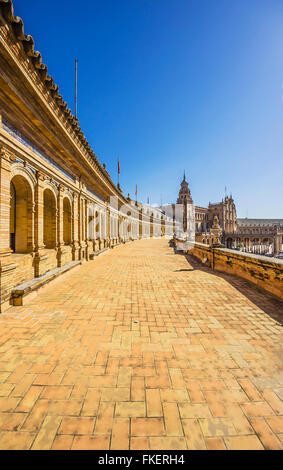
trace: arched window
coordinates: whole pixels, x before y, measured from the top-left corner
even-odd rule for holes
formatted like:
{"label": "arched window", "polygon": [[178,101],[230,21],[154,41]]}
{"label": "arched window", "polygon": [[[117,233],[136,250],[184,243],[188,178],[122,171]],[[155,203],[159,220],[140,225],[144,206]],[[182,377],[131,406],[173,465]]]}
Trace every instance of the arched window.
{"label": "arched window", "polygon": [[64,244],[68,246],[71,242],[71,205],[69,200],[66,196],[63,200],[63,236]]}
{"label": "arched window", "polygon": [[44,194],[44,215],[43,238],[44,244],[46,248],[54,248],[56,245],[56,201],[55,197],[53,193],[50,189],[45,189]]}
{"label": "arched window", "polygon": [[10,190],[10,247],[14,253],[15,251],[15,242],[16,222],[16,206],[15,208],[16,202],[16,193],[14,184],[11,181]]}
{"label": "arched window", "polygon": [[27,180],[22,175],[17,175],[12,178],[10,188],[10,247],[14,253],[24,253],[32,251],[33,247],[33,238],[32,215],[32,205],[33,199],[31,187]]}

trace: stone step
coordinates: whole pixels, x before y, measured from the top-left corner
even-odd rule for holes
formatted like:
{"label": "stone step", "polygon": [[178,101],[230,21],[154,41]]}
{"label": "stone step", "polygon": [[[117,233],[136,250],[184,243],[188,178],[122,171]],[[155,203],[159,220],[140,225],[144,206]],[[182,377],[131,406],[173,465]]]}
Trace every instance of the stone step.
{"label": "stone step", "polygon": [[108,250],[109,248],[107,247],[105,248],[104,248],[100,250],[91,252],[89,255],[89,257],[92,261],[93,260],[95,256],[99,256],[102,253]]}
{"label": "stone step", "polygon": [[68,263],[61,267],[58,267],[47,272],[41,276],[32,279],[26,282],[19,284],[13,288],[11,295],[11,304],[15,306],[22,306],[24,297],[25,297],[33,292],[35,292],[41,287],[53,280],[67,271],[77,266],[82,264],[81,259],[76,261],[72,261]]}

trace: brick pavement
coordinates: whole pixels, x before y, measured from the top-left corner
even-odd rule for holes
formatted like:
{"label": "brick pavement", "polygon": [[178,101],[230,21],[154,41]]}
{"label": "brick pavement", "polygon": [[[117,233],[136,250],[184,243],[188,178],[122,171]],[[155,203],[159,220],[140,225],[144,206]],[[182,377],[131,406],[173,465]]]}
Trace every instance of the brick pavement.
{"label": "brick pavement", "polygon": [[[247,296],[224,278],[189,264],[184,256],[176,255],[164,240],[142,240],[119,247],[80,267],[42,288],[38,295],[23,307],[12,307],[0,317],[0,449],[227,449],[283,449],[283,402],[282,327],[250,299],[254,294],[253,287],[245,287]],[[276,309],[276,316],[282,314],[282,302],[271,301],[270,308]]]}

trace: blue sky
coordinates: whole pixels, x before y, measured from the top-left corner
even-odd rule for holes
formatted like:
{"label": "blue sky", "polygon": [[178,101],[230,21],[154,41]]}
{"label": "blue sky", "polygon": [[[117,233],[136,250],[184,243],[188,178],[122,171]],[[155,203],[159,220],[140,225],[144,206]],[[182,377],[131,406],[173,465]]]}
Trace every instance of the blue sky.
{"label": "blue sky", "polygon": [[115,183],[117,182],[117,157],[121,165],[120,183],[125,194],[134,197],[136,183],[138,187],[138,199],[145,203],[149,196],[151,204],[175,202],[184,170],[187,175],[195,204],[207,206],[208,202],[220,201],[224,195],[225,185],[235,199],[239,217],[283,218],[283,1],[279,0],[87,0],[81,1],[61,0],[51,7],[49,2],[39,2],[35,0],[14,0],[14,13],[23,19],[26,33],[34,37],[36,49],[40,52],[64,99],[74,113],[74,59],[78,57],[78,115],[82,129],[101,162],[105,164]]}

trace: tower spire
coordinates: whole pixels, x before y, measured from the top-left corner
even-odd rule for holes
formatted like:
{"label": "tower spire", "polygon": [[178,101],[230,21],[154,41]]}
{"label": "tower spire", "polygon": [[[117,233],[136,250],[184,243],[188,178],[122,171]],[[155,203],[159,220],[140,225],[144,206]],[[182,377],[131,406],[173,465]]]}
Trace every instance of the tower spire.
{"label": "tower spire", "polygon": [[192,204],[193,202],[191,196],[191,194],[188,183],[186,180],[185,170],[184,172],[184,177],[182,182],[181,183],[181,187],[179,192],[179,196],[177,200],[177,204],[181,204],[185,203],[188,204]]}

